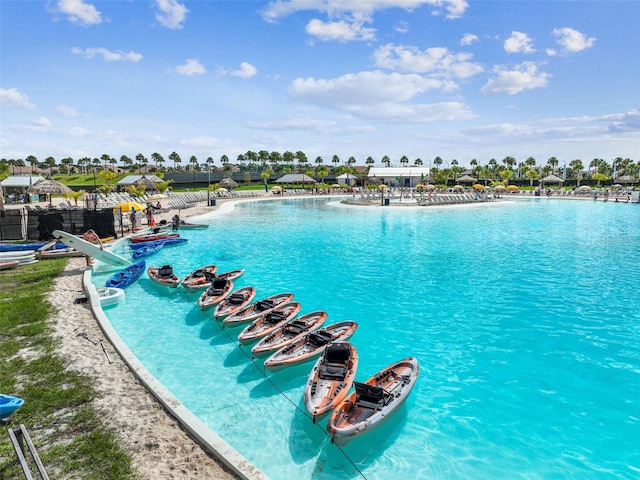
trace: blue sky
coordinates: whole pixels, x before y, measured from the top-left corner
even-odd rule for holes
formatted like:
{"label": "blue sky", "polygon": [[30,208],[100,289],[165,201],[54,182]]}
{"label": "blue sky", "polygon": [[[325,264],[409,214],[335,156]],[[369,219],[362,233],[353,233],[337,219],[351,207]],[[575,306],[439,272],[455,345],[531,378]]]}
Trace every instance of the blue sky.
{"label": "blue sky", "polygon": [[107,152],[111,157],[179,153],[184,161],[194,154],[201,163],[210,155],[217,163],[223,154],[232,159],[247,151],[304,151],[311,163],[320,155],[328,165],[334,154],[345,160],[352,155],[360,165],[371,155],[378,166],[384,154],[397,166],[402,155],[427,162],[437,156],[464,166],[474,157],[481,164],[511,156],[522,162],[531,155],[543,164],[553,155],[562,161],[623,158],[639,159],[640,145],[640,38],[637,33],[640,1],[597,1],[323,0],[240,1],[114,0],[110,1],[64,0],[38,1],[0,0],[1,61],[0,86],[0,157],[98,157]]}

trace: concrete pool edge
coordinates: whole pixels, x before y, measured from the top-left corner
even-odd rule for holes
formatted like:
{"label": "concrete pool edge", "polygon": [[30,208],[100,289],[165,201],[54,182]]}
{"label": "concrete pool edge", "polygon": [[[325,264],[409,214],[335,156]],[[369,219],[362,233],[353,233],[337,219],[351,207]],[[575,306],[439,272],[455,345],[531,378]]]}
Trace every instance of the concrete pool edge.
{"label": "concrete pool edge", "polygon": [[147,389],[197,442],[207,451],[243,480],[268,480],[267,476],[253,465],[242,455],[222,439],[175,398],[146,368],[137,358],[119,336],[104,313],[102,309],[97,291],[91,281],[92,275],[92,268],[87,268],[83,274],[83,287],[89,299],[90,306],[95,318],[104,334],[135,376]]}

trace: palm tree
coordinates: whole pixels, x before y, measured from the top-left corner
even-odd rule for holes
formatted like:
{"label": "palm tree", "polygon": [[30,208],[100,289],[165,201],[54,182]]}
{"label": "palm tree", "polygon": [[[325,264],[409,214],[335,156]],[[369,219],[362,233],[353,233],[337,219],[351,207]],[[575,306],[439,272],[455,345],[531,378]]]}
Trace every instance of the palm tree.
{"label": "palm tree", "polygon": [[174,151],[168,156],[169,160],[173,161],[174,166],[174,170],[178,170],[178,164],[182,163],[181,162],[181,156]]}
{"label": "palm tree", "polygon": [[129,157],[126,155],[122,155],[120,158],[121,163],[122,163],[125,168],[125,169],[129,170],[132,164],[133,164],[133,160]]}
{"label": "palm tree", "polygon": [[387,167],[387,168],[390,167],[391,162],[389,156],[385,155],[384,155],[381,160],[381,163]]}
{"label": "palm tree", "polygon": [[554,155],[547,160],[547,165],[551,167],[552,173],[555,173],[556,168],[558,165],[559,161]]}
{"label": "palm tree", "polygon": [[271,164],[271,168],[274,172],[277,170],[279,162],[282,160],[282,157],[280,153],[281,152],[273,151],[269,154],[269,160]]}
{"label": "palm tree", "polygon": [[140,153],[136,155],[136,161],[142,166],[144,166],[144,173],[148,172],[147,171],[148,159],[141,153]]}
{"label": "palm tree", "polygon": [[193,154],[190,158],[189,163],[190,161],[190,168],[194,171],[196,170],[198,166],[197,157],[194,155]]}
{"label": "palm tree", "polygon": [[423,165],[423,161],[419,158],[416,158],[414,162],[414,166],[418,166],[419,167]]}
{"label": "palm tree", "polygon": [[439,171],[439,169],[443,162],[442,158],[438,156],[437,155],[434,159],[433,163],[436,167]]}
{"label": "palm tree", "polygon": [[584,167],[582,161],[579,159],[575,159],[570,162],[569,161],[569,166],[574,174],[577,180],[577,184],[578,188],[580,186],[580,182],[582,179],[582,173],[581,173]]}
{"label": "palm tree", "polygon": [[300,169],[304,169],[308,162],[308,159],[305,153],[301,151],[297,151],[294,156],[296,160],[297,158],[298,164]]}
{"label": "palm tree", "polygon": [[73,167],[73,159],[70,157],[65,157],[60,161],[61,167],[61,171],[63,167],[65,171],[70,173]]}
{"label": "palm tree", "polygon": [[365,161],[365,164],[370,167],[371,167],[375,164],[375,160],[370,156],[369,155]]}
{"label": "palm tree", "polygon": [[402,155],[400,159],[400,162],[403,167],[407,167],[409,160],[407,156],[406,155]]}
{"label": "palm tree", "polygon": [[25,160],[31,167],[31,173],[34,173],[34,166],[35,168],[38,164],[38,160],[37,157],[33,156],[34,155],[30,155],[26,157]]}
{"label": "palm tree", "polygon": [[329,172],[326,166],[319,166],[316,171],[316,175],[320,177],[322,183],[325,183],[325,179]]}
{"label": "palm tree", "polygon": [[265,168],[269,160],[269,152],[266,150],[260,150],[258,153],[258,159],[261,164],[262,168]]}
{"label": "palm tree", "polygon": [[208,167],[208,171],[210,172],[213,164],[214,162],[213,158],[210,156],[206,159],[206,163]]}
{"label": "palm tree", "polygon": [[265,188],[265,191],[268,191],[268,179],[271,177],[272,171],[271,169],[267,167],[262,171],[261,176],[263,180]]}
{"label": "palm tree", "polygon": [[529,168],[525,173],[525,178],[529,179],[530,183],[530,186],[533,187],[533,181],[538,179],[539,178],[539,174],[538,173],[535,169],[531,168]]}
{"label": "palm tree", "polygon": [[339,159],[338,155],[333,155],[332,160],[332,162],[334,166],[334,170],[337,168],[340,162],[340,157]]}
{"label": "palm tree", "polygon": [[156,170],[157,169],[159,168],[159,164],[163,164],[165,160],[164,160],[163,156],[156,152],[155,152],[151,154],[151,158],[154,162],[156,166]]}
{"label": "palm tree", "polygon": [[45,165],[49,167],[49,172],[50,176],[52,174],[52,170],[55,165],[55,161],[54,157],[50,156],[44,160]]}
{"label": "palm tree", "polygon": [[350,156],[347,161],[347,163],[346,161],[347,167],[351,167],[352,165],[356,163],[356,161],[355,157],[351,156]]}
{"label": "palm tree", "polygon": [[323,158],[321,156],[317,156],[315,160],[316,167],[317,166],[321,166],[323,163]]}

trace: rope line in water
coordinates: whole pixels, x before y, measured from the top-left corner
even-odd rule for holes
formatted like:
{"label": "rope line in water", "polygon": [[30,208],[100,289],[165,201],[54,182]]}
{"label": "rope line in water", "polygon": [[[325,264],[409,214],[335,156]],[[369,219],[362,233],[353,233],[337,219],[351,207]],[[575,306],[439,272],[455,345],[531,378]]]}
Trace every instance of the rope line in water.
{"label": "rope line in water", "polygon": [[367,477],[364,474],[344,450],[342,447],[332,442],[331,437],[326,429],[320,427],[319,423],[313,422],[313,418],[309,415],[307,411],[302,409],[284,392],[277,385],[258,365],[255,361],[255,357],[250,355],[241,348],[239,342],[231,336],[226,328],[222,325],[211,315],[201,309],[197,303],[197,299],[195,300],[190,296],[188,291],[182,288],[178,287],[185,298],[197,308],[200,315],[204,317],[206,321],[212,321],[225,336],[231,341],[244,357],[248,359],[253,366],[272,387],[289,403],[299,412],[300,412],[312,422],[314,428],[319,429],[331,442],[333,446],[339,450],[344,457],[361,477],[366,480]]}

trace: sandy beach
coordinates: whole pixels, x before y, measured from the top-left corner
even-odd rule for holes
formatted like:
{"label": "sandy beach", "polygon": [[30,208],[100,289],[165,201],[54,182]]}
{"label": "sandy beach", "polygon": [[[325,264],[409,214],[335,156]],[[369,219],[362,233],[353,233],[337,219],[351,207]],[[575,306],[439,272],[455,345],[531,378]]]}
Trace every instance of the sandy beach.
{"label": "sandy beach", "polygon": [[[48,299],[58,312],[52,319],[53,328],[59,340],[60,356],[68,362],[68,366],[93,378],[98,395],[95,402],[98,407],[106,412],[105,422],[117,428],[121,441],[131,456],[142,479],[231,479],[238,478],[198,445],[180,426],[136,378],[108,341],[96,322],[88,303],[74,303],[75,298],[83,294],[82,275],[87,266],[84,257],[70,258],[63,274],[57,279]],[[181,212],[182,219],[212,211],[218,207],[208,207],[202,204]],[[155,218],[170,220],[174,212],[168,212]],[[107,349],[105,355],[102,345]]]}

